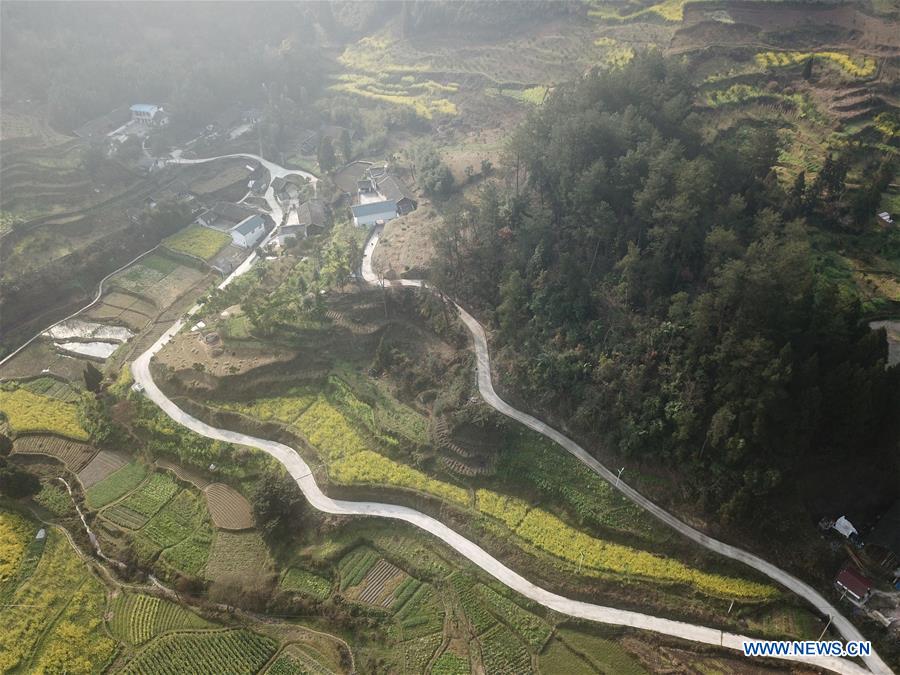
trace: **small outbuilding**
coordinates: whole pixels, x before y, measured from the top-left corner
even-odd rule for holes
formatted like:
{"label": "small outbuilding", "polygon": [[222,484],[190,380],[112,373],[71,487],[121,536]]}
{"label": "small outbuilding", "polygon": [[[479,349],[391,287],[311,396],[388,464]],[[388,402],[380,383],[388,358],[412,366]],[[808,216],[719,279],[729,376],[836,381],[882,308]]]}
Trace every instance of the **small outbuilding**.
{"label": "small outbuilding", "polygon": [[832,526],[832,528],[848,539],[853,540],[858,536],[858,532],[849,520],[845,516],[841,516],[836,520]]}
{"label": "small outbuilding", "polygon": [[870,596],[874,585],[874,583],[855,568],[847,563],[838,574],[835,580],[835,587],[848,599],[855,605],[860,606],[866,603]]}

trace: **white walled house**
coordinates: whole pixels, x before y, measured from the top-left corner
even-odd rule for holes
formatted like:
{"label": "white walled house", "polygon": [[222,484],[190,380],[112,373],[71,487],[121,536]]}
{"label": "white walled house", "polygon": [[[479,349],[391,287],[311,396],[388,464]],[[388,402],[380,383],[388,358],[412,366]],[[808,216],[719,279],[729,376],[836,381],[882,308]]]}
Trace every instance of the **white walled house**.
{"label": "white walled house", "polygon": [[372,202],[351,207],[354,225],[358,227],[362,227],[376,224],[380,222],[386,222],[398,217],[397,202],[390,200],[385,201]]}
{"label": "white walled house", "polygon": [[261,215],[254,215],[247,218],[232,228],[229,232],[235,245],[245,248],[252,248],[265,234],[265,221]]}
{"label": "white walled house", "polygon": [[151,126],[162,123],[163,112],[161,107],[153,104],[135,104],[130,106],[131,117],[133,121],[137,122],[146,126]]}

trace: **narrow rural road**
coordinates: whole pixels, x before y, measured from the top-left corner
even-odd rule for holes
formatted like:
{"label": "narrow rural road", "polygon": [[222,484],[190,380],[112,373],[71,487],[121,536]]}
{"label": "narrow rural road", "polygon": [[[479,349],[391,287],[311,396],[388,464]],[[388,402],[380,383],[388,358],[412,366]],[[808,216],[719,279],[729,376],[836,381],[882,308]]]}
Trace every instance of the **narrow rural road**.
{"label": "narrow rural road", "polygon": [[[356,516],[374,516],[404,521],[429,532],[486,572],[512,589],[545,607],[565,615],[597,622],[646,630],[695,642],[741,651],[744,643],[757,641],[752,638],[711,628],[569,599],[535,585],[496,559],[479,546],[432,517],[407,507],[373,502],[358,502],[331,499],[321,491],[309,467],[294,449],[281,443],[211,426],[183,411],[158,388],[149,370],[152,358],[186,323],[180,318],[146,351],[133,362],[131,368],[135,381],[143,387],[145,395],[162,409],[170,418],[197,433],[212,439],[258,448],[278,460],[294,479],[312,506],[326,513]],[[477,353],[479,386],[487,401],[501,412],[535,428],[554,440],[563,439],[567,450],[578,449],[585,457],[595,462],[584,450],[554,430],[544,427],[538,420],[509,406],[496,395],[491,384],[489,357],[483,328],[463,309],[459,308],[462,319],[473,333]],[[781,659],[817,666],[842,675],[862,675],[870,671],[848,660],[830,656],[786,656]],[[371,264],[371,257],[379,237],[377,230],[366,245],[362,274],[368,283],[379,283]],[[890,675],[890,669],[876,656],[868,668],[878,675]],[[423,281],[405,280],[398,285],[424,287]],[[226,285],[242,271],[237,270],[221,284]],[[189,312],[189,316],[198,310],[196,306]],[[681,522],[668,515],[676,524]],[[666,513],[653,505],[659,513]]]}
{"label": "narrow rural road", "polygon": [[[321,491],[309,467],[294,449],[281,443],[211,426],[182,410],[158,388],[150,373],[150,360],[185,324],[180,319],[149,349],[131,364],[135,381],[143,386],[145,395],[156,404],[173,420],[199,434],[215,440],[258,448],[269,454],[282,464],[297,483],[312,506],[325,513],[355,516],[374,516],[404,521],[429,532],[488,573],[509,587],[543,606],[565,615],[598,622],[647,630],[700,643],[740,650],[744,642],[753,642],[751,638],[707,627],[655,617],[637,612],[612,608],[569,599],[548,591],[532,583],[493,557],[483,549],[434,518],[407,507],[373,502],[358,502],[332,499]],[[864,668],[842,658],[824,657],[791,657],[787,660],[805,663],[846,675],[862,675],[869,672]]]}
{"label": "narrow rural road", "polygon": [[167,164],[189,165],[194,164],[201,164],[223,159],[250,159],[258,162],[269,171],[270,177],[269,184],[263,196],[269,205],[271,215],[276,225],[276,230],[285,216],[281,205],[275,197],[272,182],[276,177],[284,177],[288,175],[299,175],[305,178],[315,187],[319,179],[309,172],[297,169],[287,169],[257,155],[245,153],[237,153],[217,157],[197,159],[185,159],[180,156],[167,160]]}
{"label": "narrow rural road", "polygon": [[[636,491],[574,441],[536,418],[515,408],[504,401],[493,388],[488,345],[484,329],[478,321],[459,305],[454,302],[461,319],[472,335],[476,357],[477,380],[479,391],[485,401],[496,410],[554,441],[611,484],[633,502],[679,533],[711,551],[741,562],[758,571],[805,599],[824,615],[831,617],[832,623],[845,640],[865,641],[864,635],[816,590],[808,584],[752,553],[717,540],[688,525]],[[372,258],[380,236],[380,229],[375,229],[367,242],[362,263],[362,277],[369,284],[383,283],[373,269]],[[891,675],[892,671],[877,654],[863,658],[871,671],[879,675]],[[425,283],[419,280],[401,280],[397,282],[383,281],[387,285],[426,287]]]}

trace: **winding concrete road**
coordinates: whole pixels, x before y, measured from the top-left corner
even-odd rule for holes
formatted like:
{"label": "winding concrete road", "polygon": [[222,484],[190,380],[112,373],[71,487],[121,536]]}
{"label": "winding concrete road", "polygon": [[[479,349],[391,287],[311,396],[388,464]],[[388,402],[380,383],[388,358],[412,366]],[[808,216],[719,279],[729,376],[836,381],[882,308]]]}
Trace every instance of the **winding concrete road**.
{"label": "winding concrete road", "polygon": [[[517,592],[548,608],[565,615],[597,622],[646,630],[695,642],[742,651],[742,644],[758,640],[711,628],[569,599],[535,585],[496,559],[479,546],[430,516],[403,506],[370,502],[358,502],[332,499],[321,491],[309,467],[294,449],[281,443],[211,426],[197,419],[181,409],[158,388],[150,373],[151,358],[185,325],[180,319],[131,365],[135,381],[143,386],[145,395],[162,409],[170,418],[197,433],[212,439],[258,448],[278,460],[292,476],[312,506],[326,513],[356,516],[374,516],[404,521],[429,532],[486,572]],[[705,547],[749,565],[802,596],[824,613],[833,617],[833,623],[846,640],[864,640],[863,635],[818,593],[808,585],[754,555],[711,538],[685,524],[617,479],[615,475],[572,440],[533,417],[508,405],[493,390],[487,341],[482,325],[457,304],[461,318],[472,334],[476,353],[478,387],[486,402],[499,411],[555,441],[619,489],[630,499],[676,530]],[[777,658],[813,665],[841,674],[860,675],[870,672],[880,675],[891,675],[892,671],[875,653],[864,658],[869,670],[845,659],[828,656],[786,656]],[[381,283],[370,261],[381,232],[375,230],[365,246],[361,275],[369,283]],[[425,283],[418,280],[400,280],[386,285],[425,287]],[[221,286],[226,285],[243,270],[236,270]],[[206,160],[183,160],[184,163],[199,163]]]}
{"label": "winding concrete road", "polygon": [[258,162],[269,171],[270,177],[268,186],[263,196],[269,205],[271,215],[277,227],[281,225],[284,215],[281,205],[275,197],[272,182],[276,177],[284,177],[288,175],[299,175],[309,180],[314,187],[320,179],[307,171],[296,169],[287,169],[257,155],[245,153],[237,153],[210,158],[184,159],[180,155],[167,160],[167,164],[189,165],[206,163],[224,159],[251,159]]}
{"label": "winding concrete road", "polygon": [[[561,614],[602,623],[637,628],[705,644],[741,650],[744,643],[755,641],[751,638],[711,628],[651,616],[637,612],[607,607],[569,599],[548,591],[530,582],[492,556],[479,546],[432,517],[407,507],[373,502],[358,502],[332,499],[321,491],[309,467],[294,449],[281,443],[215,427],[199,420],[181,409],[158,388],[150,373],[150,360],[185,324],[180,319],[148,350],[132,363],[134,379],[143,386],[145,395],[156,404],[173,420],[199,434],[215,440],[258,448],[272,456],[284,466],[297,483],[312,506],[325,513],[355,516],[374,516],[404,521],[429,532],[488,573],[512,589],[534,601]],[[821,667],[834,672],[849,675],[865,675],[866,669],[849,661],[834,657],[793,657],[788,659]]]}
{"label": "winding concrete road", "polygon": [[[688,525],[636,491],[574,441],[538,419],[511,406],[500,397],[493,388],[488,345],[484,329],[478,321],[459,305],[454,302],[461,319],[472,335],[476,360],[477,381],[480,394],[487,403],[496,410],[554,441],[611,484],[630,500],[676,531],[707,549],[747,565],[787,588],[806,600],[824,615],[831,617],[832,623],[845,640],[862,641],[866,639],[857,628],[817,591],[808,584],[752,553],[717,540]],[[361,276],[368,284],[381,284],[381,280],[373,269],[372,258],[380,236],[380,229],[375,229],[365,245]],[[891,675],[892,671],[876,653],[864,659],[872,672],[881,675]],[[425,287],[425,283],[419,280],[402,280],[398,282],[384,281],[385,285]]]}

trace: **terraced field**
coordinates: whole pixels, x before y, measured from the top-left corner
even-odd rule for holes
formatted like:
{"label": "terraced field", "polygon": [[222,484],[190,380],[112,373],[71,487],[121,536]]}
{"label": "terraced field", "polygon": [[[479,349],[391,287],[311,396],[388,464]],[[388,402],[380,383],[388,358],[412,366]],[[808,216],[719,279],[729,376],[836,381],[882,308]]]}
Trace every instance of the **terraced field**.
{"label": "terraced field", "polygon": [[206,512],[202,500],[190,490],[182,490],[145,524],[141,533],[162,549],[173,547],[187,539],[199,529],[206,520]]}
{"label": "terraced field", "polygon": [[126,310],[140,313],[145,316],[149,311],[146,305],[135,304],[134,299],[141,300],[153,306],[158,311],[171,306],[179,296],[202,280],[207,274],[198,268],[182,264],[162,253],[157,253],[148,256],[110,280],[109,285],[111,289],[120,289],[123,293],[108,296],[110,308],[119,308],[120,313]]}
{"label": "terraced field", "polygon": [[394,600],[393,592],[407,575],[401,569],[381,558],[369,571],[360,584],[360,588],[356,599],[361,602],[377,606],[388,607]]}
{"label": "terraced field", "polygon": [[106,450],[102,450],[78,473],[78,477],[84,488],[89,489],[123,467],[128,463],[128,458],[123,454]]}
{"label": "terraced field", "polygon": [[303,569],[292,567],[287,570],[281,581],[280,587],[283,591],[294,592],[321,600],[327,599],[331,594],[332,588],[332,584],[328,579]]}
{"label": "terraced field", "polygon": [[229,486],[221,483],[213,483],[204,488],[208,508],[214,524],[221,529],[238,531],[253,528],[255,525],[251,505],[244,496]]}
{"label": "terraced field", "polygon": [[69,471],[76,473],[81,472],[97,453],[96,449],[90,445],[63,438],[57,436],[43,435],[33,435],[21,436],[14,441],[13,448],[13,453],[20,454],[33,454],[46,455],[57,459],[64,464]]}
{"label": "terraced field", "polygon": [[[130,463],[107,473],[105,478],[91,482],[91,487],[87,488],[85,493],[87,505],[91,508],[98,509],[122,497],[135,488],[143,481],[147,473],[147,468],[141,463]],[[87,471],[91,470],[96,457],[85,469]],[[107,467],[101,467],[105,472]],[[95,475],[89,474],[92,479]]]}
{"label": "terraced field", "polygon": [[183,673],[191,673],[195,675],[244,675],[258,672],[277,650],[277,644],[271,639],[246,630],[236,630],[162,635],[154,640],[125,666],[121,673],[133,675],[179,675]]}
{"label": "terraced field", "polygon": [[52,397],[33,393],[28,389],[15,383],[5,383],[0,390],[0,411],[6,416],[9,427],[14,434],[31,433],[49,433],[56,434],[77,440],[86,441],[89,435],[79,422],[76,405]]}
{"label": "terraced field", "polygon": [[338,570],[341,576],[339,588],[343,591],[360,583],[379,558],[377,552],[367,547],[358,547],[352,551],[342,559],[338,565]]}
{"label": "terraced field", "polygon": [[164,246],[173,251],[197,257],[206,260],[210,260],[231,241],[229,235],[213,229],[192,225],[163,240]]}
{"label": "terraced field", "polygon": [[154,464],[160,469],[170,471],[180,480],[190,483],[199,490],[202,490],[209,485],[209,481],[196,472],[164,459],[157,459]]}
{"label": "terraced field", "polygon": [[110,630],[115,637],[131,645],[140,645],[157,636],[173,630],[210,628],[214,625],[180,605],[156,597],[136,593],[124,592],[116,596],[111,603],[109,622]]}
{"label": "terraced field", "polygon": [[205,574],[207,578],[214,581],[222,579],[235,574],[245,574],[262,575],[272,570],[273,565],[266,545],[257,531],[230,532],[218,529],[214,534],[212,547],[209,553]]}
{"label": "terraced field", "polygon": [[49,377],[40,377],[22,383],[22,387],[36,394],[45,396],[68,403],[75,403],[80,397],[82,392],[78,389],[65,381]]}

